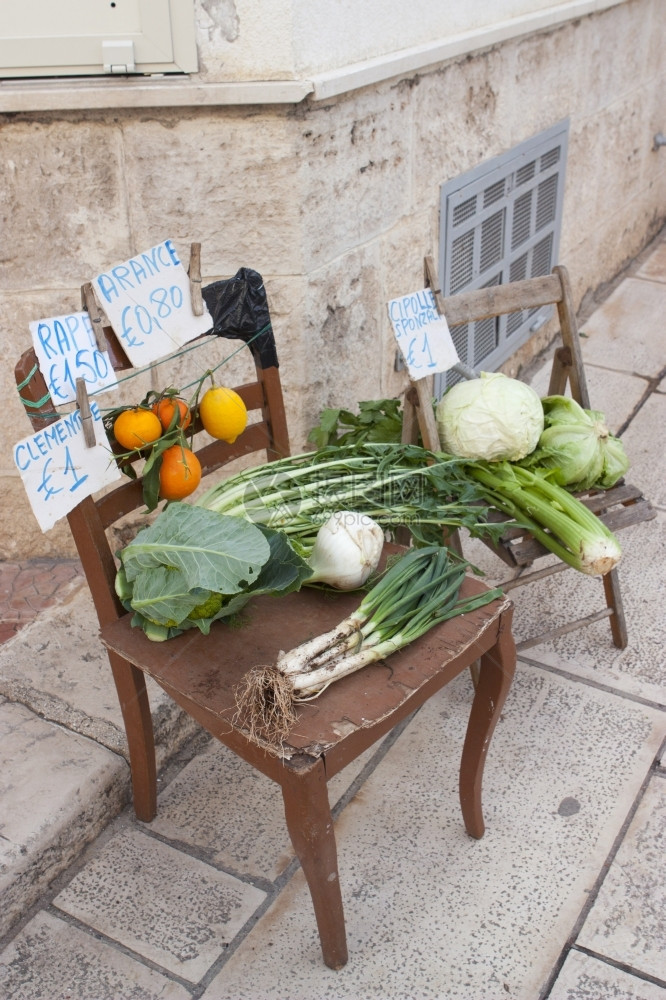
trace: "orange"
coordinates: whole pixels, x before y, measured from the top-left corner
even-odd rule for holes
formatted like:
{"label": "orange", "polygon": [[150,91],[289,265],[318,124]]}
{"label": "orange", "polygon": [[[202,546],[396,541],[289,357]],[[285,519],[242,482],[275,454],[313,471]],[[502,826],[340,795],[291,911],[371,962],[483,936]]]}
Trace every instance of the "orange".
{"label": "orange", "polygon": [[247,409],[240,395],[230,388],[214,386],[207,390],[200,402],[199,412],[204,429],[212,436],[230,443],[234,442],[240,433],[244,431],[247,425]]}
{"label": "orange", "polygon": [[159,475],[160,488],[159,493],[160,497],[167,500],[179,500],[194,492],[201,480],[202,472],[200,462],[192,450],[179,443],[168,448],[163,452]]}
{"label": "orange", "polygon": [[168,430],[171,425],[176,408],[179,412],[178,422],[174,425],[184,429],[188,427],[191,421],[191,414],[188,406],[186,402],[178,397],[166,396],[153,404],[152,410],[158,417],[161,423],[163,430]]}
{"label": "orange", "polygon": [[118,443],[128,450],[140,449],[160,438],[163,432],[162,424],[156,415],[149,409],[140,406],[123,410],[115,420],[113,426],[113,433]]}

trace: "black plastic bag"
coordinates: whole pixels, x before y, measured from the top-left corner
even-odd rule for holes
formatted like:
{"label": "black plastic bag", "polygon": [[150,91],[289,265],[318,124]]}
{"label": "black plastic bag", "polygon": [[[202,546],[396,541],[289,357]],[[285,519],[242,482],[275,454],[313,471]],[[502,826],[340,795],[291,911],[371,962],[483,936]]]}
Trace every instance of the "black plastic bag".
{"label": "black plastic bag", "polygon": [[217,281],[202,288],[202,295],[213,320],[213,328],[208,333],[232,339],[240,339],[247,343],[259,368],[278,367],[276,347],[262,276],[252,269],[240,268],[233,278]]}

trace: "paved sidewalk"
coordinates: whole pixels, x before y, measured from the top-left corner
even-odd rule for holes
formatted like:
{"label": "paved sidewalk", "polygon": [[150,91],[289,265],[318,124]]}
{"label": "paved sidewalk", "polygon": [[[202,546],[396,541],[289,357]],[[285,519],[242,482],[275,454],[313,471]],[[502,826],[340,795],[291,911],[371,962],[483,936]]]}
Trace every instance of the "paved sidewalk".
{"label": "paved sidewalk", "polygon": [[[666,726],[666,571],[666,458],[661,440],[666,422],[666,239],[652,245],[583,325],[583,350],[593,404],[624,441],[632,466],[628,479],[643,488],[658,513],[654,520],[619,533],[624,552],[620,573],[630,644],[623,652],[612,645],[607,619],[524,651],[489,753],[484,782],[485,837],[474,842],[464,832],[458,804],[457,767],[471,696],[467,673],[436,696],[399,732],[380,742],[330,783],[351,958],[337,974],[323,965],[310,899],[286,832],[279,789],[190,724],[159,690],[152,691],[161,766],[158,816],[150,825],[137,822],[131,810],[122,724],[87,589],[74,560],[0,565],[0,997],[7,1000],[584,1000],[666,1000],[666,772],[662,755]],[[514,591],[516,639],[562,624],[571,606],[593,611],[604,603],[600,582],[571,571]],[[503,569],[483,547],[471,545],[466,553],[485,568],[492,582]],[[534,374],[533,385],[545,392],[546,366]],[[436,751],[437,781],[432,780],[433,747]]]}

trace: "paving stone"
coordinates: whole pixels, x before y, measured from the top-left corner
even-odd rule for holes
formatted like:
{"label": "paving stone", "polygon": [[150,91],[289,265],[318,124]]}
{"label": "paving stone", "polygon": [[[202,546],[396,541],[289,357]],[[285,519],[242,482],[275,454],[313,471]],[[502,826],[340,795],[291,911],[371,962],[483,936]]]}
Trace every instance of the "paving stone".
{"label": "paving stone", "polygon": [[666,996],[666,989],[573,949],[567,957],[561,971],[548,996],[548,1000],[663,1000]]}
{"label": "paving stone", "polygon": [[584,330],[588,336],[582,343],[582,351],[585,364],[595,364],[605,368],[634,373],[649,377],[657,375],[664,366],[662,326],[654,318],[663,315],[666,310],[666,284],[655,281],[646,281],[639,278],[626,278],[592,315],[585,324]]}
{"label": "paving stone", "polygon": [[662,714],[521,664],[489,753],[484,784],[486,835],[476,842],[464,833],[457,798],[458,761],[471,694],[469,680],[463,674],[422,709],[339,817],[335,827],[351,960],[334,979],[322,962],[309,896],[300,870],[277,901],[259,920],[203,995],[208,1000],[328,997],[333,988],[336,1000],[385,1000],[386,996],[425,1000],[510,997],[514,1000],[534,1000],[559,955],[658,748],[666,727]]}
{"label": "paving stone", "polygon": [[0,993],[8,1000],[187,1000],[192,995],[179,984],[170,981],[158,972],[145,966],[91,934],[49,913],[40,912],[24,927],[14,940],[0,955]]}
{"label": "paving stone", "polygon": [[[274,881],[295,856],[286,827],[280,787],[216,741],[191,761],[159,796],[157,817],[148,825],[151,832],[205,852],[205,856],[211,863],[229,868],[242,876],[247,875]],[[338,800],[377,749],[372,747],[329,782],[329,797],[332,805]]]}
{"label": "paving stone", "polygon": [[627,477],[629,481],[640,487],[653,506],[666,510],[666,479],[664,475],[663,462],[659,460],[658,451],[664,452],[663,441],[655,435],[655,429],[666,427],[666,395],[652,394],[637,414],[623,435],[622,439],[631,464]]}
{"label": "paving stone", "polygon": [[3,903],[0,909],[0,935],[6,932],[39,897],[58,874],[72,862],[84,845],[94,839],[113,816],[117,815],[128,797],[129,770],[121,758],[91,741],[38,718],[24,706],[5,702],[0,705],[0,800],[3,806],[0,821],[0,893]]}
{"label": "paving stone", "polygon": [[596,900],[578,937],[578,943],[595,952],[638,969],[666,982],[666,886],[663,878],[666,847],[666,779],[659,774],[652,779],[602,885]]}
{"label": "paving stone", "polygon": [[[531,660],[550,665],[591,681],[609,685],[622,692],[660,704],[664,704],[664,679],[666,672],[666,619],[656,611],[655,596],[663,592],[666,551],[666,514],[659,512],[654,520],[622,530],[618,535],[623,551],[618,571],[629,640],[625,650],[618,649],[612,642],[608,619],[603,619],[545,643],[526,649],[523,654]],[[560,573],[510,592],[515,603],[514,632],[517,640],[537,634],[547,628],[556,628],[575,618],[605,607],[604,591],[599,578],[587,577],[572,570]]]}
{"label": "paving stone", "polygon": [[193,982],[200,979],[266,897],[262,891],[135,830],[126,829],[105,844],[54,900],[54,905],[166,970]]}
{"label": "paving stone", "polygon": [[[0,562],[0,618],[2,626],[21,626],[35,619],[42,610],[64,597],[68,597],[77,589],[84,585],[81,566],[79,560],[68,560],[35,559],[18,562]],[[8,638],[10,633],[6,633],[3,642]],[[13,632],[18,631],[18,627],[14,627]]]}
{"label": "paving stone", "polygon": [[636,276],[644,279],[653,281],[666,282],[666,241],[662,241],[641,265],[636,272]]}

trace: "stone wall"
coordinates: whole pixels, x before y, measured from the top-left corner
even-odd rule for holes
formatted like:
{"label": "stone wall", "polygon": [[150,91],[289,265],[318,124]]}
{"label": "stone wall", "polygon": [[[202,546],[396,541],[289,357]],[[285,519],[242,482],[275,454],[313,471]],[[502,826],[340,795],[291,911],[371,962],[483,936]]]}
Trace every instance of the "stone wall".
{"label": "stone wall", "polygon": [[[297,105],[24,113],[0,116],[0,161],[3,173],[3,236],[0,281],[1,375],[6,417],[0,456],[0,559],[72,553],[65,522],[43,535],[33,518],[12,459],[12,444],[31,431],[13,386],[13,363],[30,343],[28,322],[79,308],[81,283],[110,266],[170,236],[186,260],[190,240],[202,241],[204,282],[233,274],[241,265],[257,269],[265,278],[276,333],[293,447],[300,450],[321,408],[402,392],[404,377],[393,370],[395,352],[385,302],[420,285],[424,254],[438,252],[439,187],[443,182],[564,119],[571,120],[560,260],[570,269],[577,303],[588,303],[656,234],[666,217],[665,151],[652,150],[653,135],[666,125],[659,116],[666,80],[662,56],[666,13],[662,0],[632,0],[603,12],[442,64],[409,78],[398,78],[323,101],[306,100]],[[520,358],[524,363],[553,335],[551,329],[540,332]],[[228,364],[229,382],[248,363],[242,354]]]}

